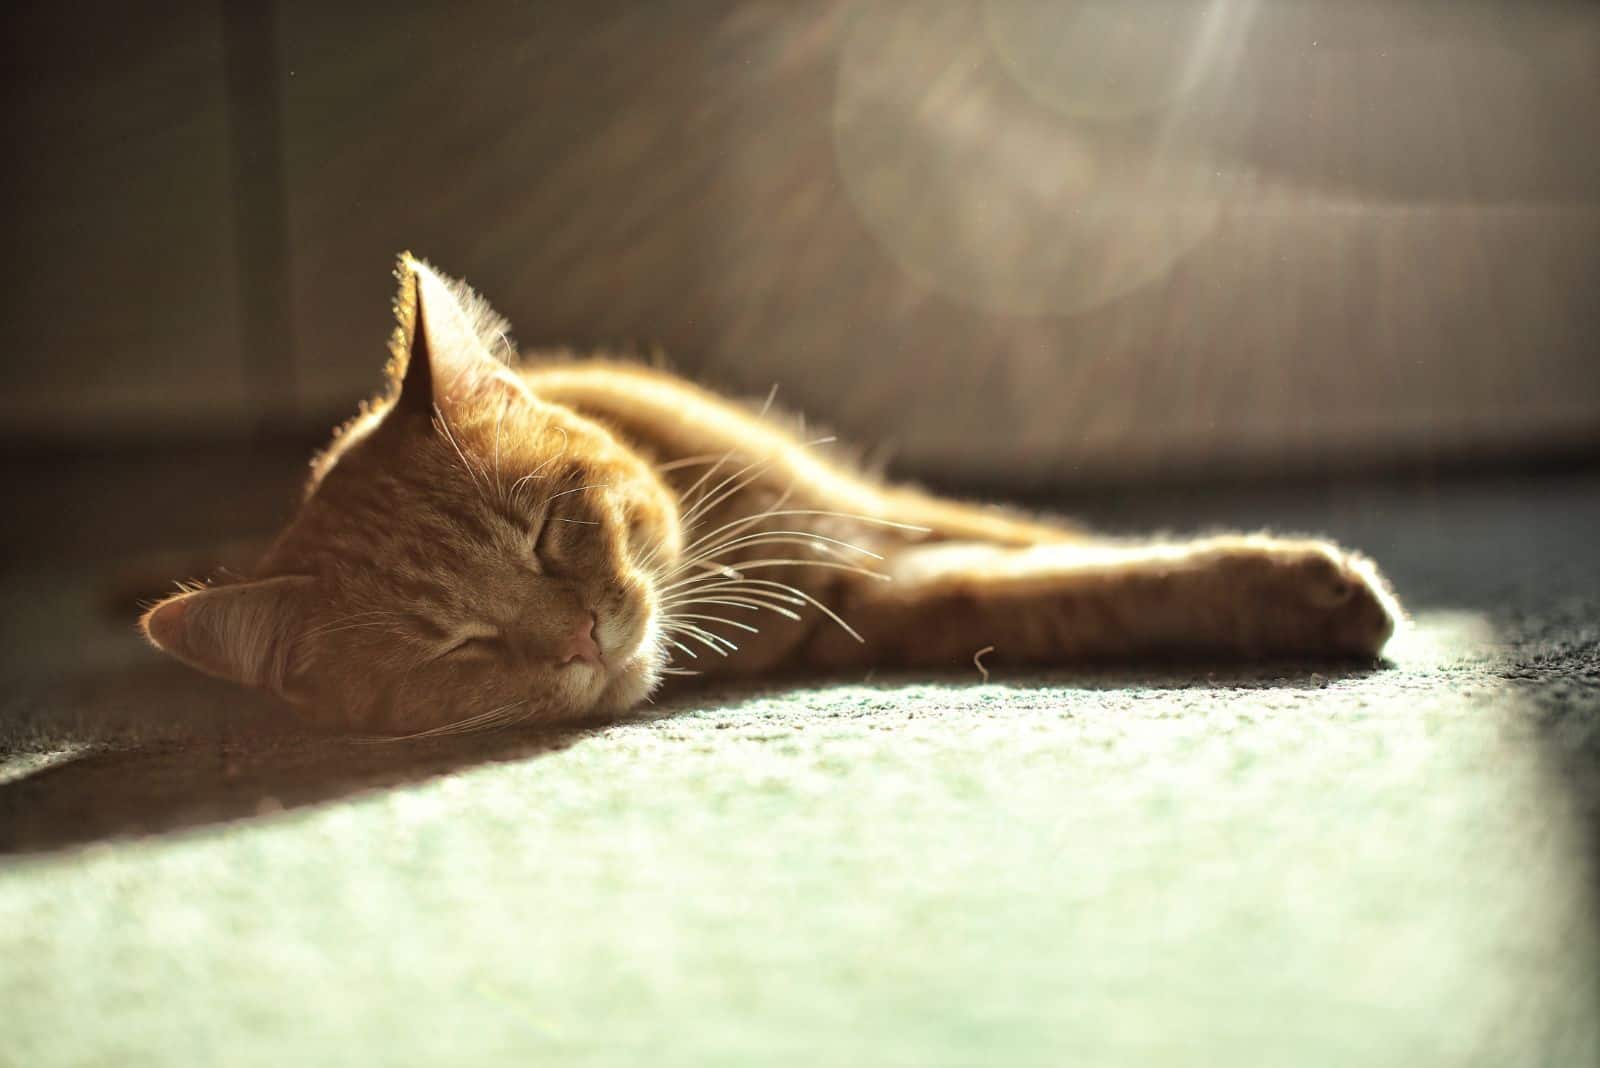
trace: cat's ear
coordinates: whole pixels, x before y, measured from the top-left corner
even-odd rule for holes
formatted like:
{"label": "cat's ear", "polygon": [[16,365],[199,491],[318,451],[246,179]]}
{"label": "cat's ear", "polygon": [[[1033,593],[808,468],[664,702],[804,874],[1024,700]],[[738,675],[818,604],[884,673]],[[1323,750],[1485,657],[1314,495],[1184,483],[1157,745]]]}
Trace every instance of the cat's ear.
{"label": "cat's ear", "polygon": [[432,367],[426,330],[423,324],[423,308],[418,293],[419,284],[415,272],[408,272],[402,259],[401,290],[396,302],[397,315],[400,321],[391,359],[391,375],[398,371],[400,385],[394,410],[409,413],[431,415],[434,404],[434,392]]}
{"label": "cat's ear", "polygon": [[423,414],[465,400],[487,386],[502,385],[517,389],[518,383],[504,366],[512,351],[506,325],[478,295],[464,285],[442,275],[425,262],[404,253],[399,265],[400,292],[396,303],[399,327],[394,345],[392,366],[400,384],[395,410]]}
{"label": "cat's ear", "polygon": [[207,674],[283,694],[290,667],[290,654],[308,616],[316,579],[304,576],[285,576],[193,590],[175,595],[155,605],[141,618],[141,628],[153,645]]}

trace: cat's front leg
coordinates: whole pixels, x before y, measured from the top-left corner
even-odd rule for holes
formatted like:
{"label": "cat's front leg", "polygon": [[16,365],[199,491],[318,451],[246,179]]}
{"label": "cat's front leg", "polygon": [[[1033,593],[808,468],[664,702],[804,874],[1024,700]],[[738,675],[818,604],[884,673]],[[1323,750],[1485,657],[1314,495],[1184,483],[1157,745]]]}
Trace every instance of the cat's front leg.
{"label": "cat's front leg", "polygon": [[1195,544],[1196,614],[1203,620],[1213,618],[1232,648],[1249,657],[1293,655],[1376,658],[1401,620],[1401,609],[1387,583],[1370,560],[1326,542],[1246,536],[1211,539]]}
{"label": "cat's front leg", "polygon": [[1011,548],[959,543],[908,548],[889,560],[892,582],[850,584],[840,610],[865,640],[859,644],[827,631],[819,632],[808,653],[819,666],[891,665],[952,667],[970,664],[975,651],[992,647],[987,663],[1062,664],[1188,656],[1240,658],[1378,656],[1399,619],[1399,607],[1371,562],[1324,542],[1239,535],[1176,543],[1095,543]]}

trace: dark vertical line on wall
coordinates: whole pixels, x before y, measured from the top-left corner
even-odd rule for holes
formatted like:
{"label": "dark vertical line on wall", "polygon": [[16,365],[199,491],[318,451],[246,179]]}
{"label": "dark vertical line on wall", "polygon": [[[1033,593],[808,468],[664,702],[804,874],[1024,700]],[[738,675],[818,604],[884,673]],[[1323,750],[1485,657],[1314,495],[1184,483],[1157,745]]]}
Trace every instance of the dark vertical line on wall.
{"label": "dark vertical line on wall", "polygon": [[287,239],[287,203],[277,31],[277,6],[274,2],[238,3],[221,0],[236,253],[241,354],[245,382],[253,397],[258,434],[296,414],[297,402],[289,294],[289,253]]}

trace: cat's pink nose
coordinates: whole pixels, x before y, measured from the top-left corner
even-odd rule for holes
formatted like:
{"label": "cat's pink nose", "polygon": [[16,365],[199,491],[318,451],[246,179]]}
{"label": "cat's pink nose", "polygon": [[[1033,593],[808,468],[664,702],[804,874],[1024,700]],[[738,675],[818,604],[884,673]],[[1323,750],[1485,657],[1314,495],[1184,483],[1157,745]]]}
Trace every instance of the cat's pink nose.
{"label": "cat's pink nose", "polygon": [[592,614],[581,622],[573,635],[569,637],[562,648],[561,659],[563,663],[569,663],[575,660],[596,663],[601,659],[601,651],[593,635],[595,619]]}

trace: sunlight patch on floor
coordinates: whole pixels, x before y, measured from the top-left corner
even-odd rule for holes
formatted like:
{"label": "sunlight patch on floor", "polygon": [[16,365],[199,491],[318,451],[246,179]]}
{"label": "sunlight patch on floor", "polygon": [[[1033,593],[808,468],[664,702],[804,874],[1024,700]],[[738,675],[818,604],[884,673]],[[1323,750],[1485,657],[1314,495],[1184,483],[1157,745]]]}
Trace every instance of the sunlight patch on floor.
{"label": "sunlight patch on floor", "polygon": [[1464,663],[1487,655],[1497,649],[1494,628],[1483,614],[1469,611],[1426,611],[1401,624],[1384,652],[1386,658],[1403,669],[1412,670],[1438,669],[1447,665]]}

